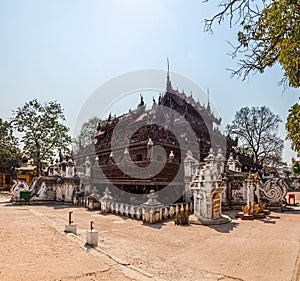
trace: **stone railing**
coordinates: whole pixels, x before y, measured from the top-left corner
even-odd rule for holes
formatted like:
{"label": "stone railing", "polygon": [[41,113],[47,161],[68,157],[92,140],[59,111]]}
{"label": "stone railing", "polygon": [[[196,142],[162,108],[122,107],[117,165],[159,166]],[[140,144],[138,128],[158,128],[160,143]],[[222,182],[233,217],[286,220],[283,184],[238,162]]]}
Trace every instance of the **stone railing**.
{"label": "stone railing", "polygon": [[142,221],[148,223],[157,223],[174,218],[178,215],[182,215],[184,213],[188,214],[188,215],[193,213],[193,202],[187,203],[183,203],[173,204],[166,206],[158,202],[156,199],[157,196],[153,190],[147,195],[148,201],[142,204],[136,205],[114,201],[110,191],[106,188],[105,192],[103,192],[104,196],[100,198],[99,194],[94,190],[88,197],[83,194],[75,194],[74,200],[73,204],[87,207],[88,209],[101,210],[101,213],[110,213]]}
{"label": "stone railing", "polygon": [[81,206],[88,207],[88,197],[86,196],[77,196],[75,195],[73,199],[73,204],[77,206]]}
{"label": "stone railing", "polygon": [[[133,205],[116,202],[110,203],[110,212],[117,215],[128,217],[133,219],[140,220],[147,223],[156,223],[167,220],[175,218],[175,216],[181,212],[190,214],[193,213],[193,203],[183,203],[173,204],[169,206],[165,206],[157,208],[148,208],[141,205]],[[107,206],[103,206],[102,203],[100,209],[105,209],[107,213]]]}

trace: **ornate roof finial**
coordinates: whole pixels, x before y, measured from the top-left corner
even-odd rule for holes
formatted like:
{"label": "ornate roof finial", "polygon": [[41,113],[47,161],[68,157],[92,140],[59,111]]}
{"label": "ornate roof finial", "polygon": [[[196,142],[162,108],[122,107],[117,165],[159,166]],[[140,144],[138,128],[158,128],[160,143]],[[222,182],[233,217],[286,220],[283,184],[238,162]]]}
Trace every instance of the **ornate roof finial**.
{"label": "ornate roof finial", "polygon": [[144,102],[142,94],[140,92],[140,104],[138,105],[139,107],[144,106]]}
{"label": "ornate roof finial", "polygon": [[207,100],[208,98],[207,110],[210,112],[211,111],[210,106],[209,93],[209,89],[207,89]]}
{"label": "ornate roof finial", "polygon": [[169,60],[167,56],[167,76],[169,79]]}
{"label": "ornate roof finial", "polygon": [[161,105],[162,100],[161,93],[159,93],[158,104]]}
{"label": "ornate roof finial", "polygon": [[169,60],[167,57],[167,79],[166,90],[167,92],[172,90],[172,85],[170,80],[169,65]]}

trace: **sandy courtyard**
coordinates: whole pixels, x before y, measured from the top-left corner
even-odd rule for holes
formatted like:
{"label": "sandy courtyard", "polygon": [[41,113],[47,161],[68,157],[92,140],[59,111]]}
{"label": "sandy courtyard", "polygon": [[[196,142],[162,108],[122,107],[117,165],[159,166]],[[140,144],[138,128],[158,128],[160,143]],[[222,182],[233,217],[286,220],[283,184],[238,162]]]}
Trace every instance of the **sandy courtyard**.
{"label": "sandy courtyard", "polygon": [[[235,219],[229,224],[211,227],[193,225],[185,227],[175,226],[173,221],[155,225],[145,225],[141,222],[112,215],[102,215],[97,211],[89,211],[85,209],[67,205],[13,205],[8,202],[8,195],[0,192],[0,280],[14,281],[43,280],[59,280],[63,281],[78,280],[82,281],[99,280],[252,280],[277,281],[300,280],[300,276],[298,271],[299,265],[300,212],[284,212],[272,213],[268,219],[252,221],[243,221]],[[91,220],[95,222],[95,227],[99,232],[99,246],[93,249],[85,246],[85,232],[88,228]],[[73,211],[73,219],[78,227],[78,235],[64,233],[64,227],[68,220],[68,211]],[[233,217],[234,212],[226,213]]]}

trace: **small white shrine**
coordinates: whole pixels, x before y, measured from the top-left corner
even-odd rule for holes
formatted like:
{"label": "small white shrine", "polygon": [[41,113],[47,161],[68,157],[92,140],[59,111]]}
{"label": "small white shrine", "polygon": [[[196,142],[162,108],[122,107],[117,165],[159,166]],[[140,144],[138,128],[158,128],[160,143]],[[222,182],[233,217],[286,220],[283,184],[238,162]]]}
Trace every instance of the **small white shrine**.
{"label": "small white shrine", "polygon": [[222,214],[222,192],[226,189],[226,185],[223,180],[221,176],[223,172],[224,168],[224,157],[220,149],[215,157],[213,150],[214,149],[210,149],[209,155],[205,158],[205,162],[204,166],[198,166],[192,180],[191,185],[191,189],[193,193],[194,203],[194,214],[189,217],[190,224],[191,223],[208,225],[213,224],[221,224],[226,223],[232,220],[227,216]]}

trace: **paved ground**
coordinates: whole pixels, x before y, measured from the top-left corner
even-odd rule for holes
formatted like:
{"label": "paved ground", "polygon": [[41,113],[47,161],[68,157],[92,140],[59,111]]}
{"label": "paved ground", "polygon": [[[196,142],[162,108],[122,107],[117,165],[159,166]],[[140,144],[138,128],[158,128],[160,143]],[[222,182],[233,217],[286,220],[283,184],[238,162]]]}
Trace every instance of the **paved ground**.
{"label": "paved ground", "polygon": [[[59,280],[63,281],[78,280],[82,281],[99,280],[247,280],[270,280],[275,281],[300,280],[299,263],[300,211],[272,213],[267,220],[245,221],[234,219],[232,223],[220,226],[211,227],[193,225],[185,227],[175,226],[173,221],[155,225],[145,225],[141,222],[112,215],[102,215],[97,211],[88,211],[83,208],[76,208],[66,205],[29,205],[16,206],[7,202],[7,194],[0,193],[0,280],[18,281],[37,280]],[[85,230],[89,228],[89,224],[92,219],[95,223],[95,228],[99,230],[99,247],[92,249],[84,246],[85,242]],[[64,225],[68,222],[68,211],[73,211],[73,220],[78,226],[78,235],[64,234]],[[235,212],[229,212],[228,215],[234,217]]]}

